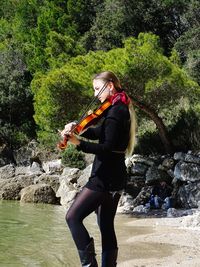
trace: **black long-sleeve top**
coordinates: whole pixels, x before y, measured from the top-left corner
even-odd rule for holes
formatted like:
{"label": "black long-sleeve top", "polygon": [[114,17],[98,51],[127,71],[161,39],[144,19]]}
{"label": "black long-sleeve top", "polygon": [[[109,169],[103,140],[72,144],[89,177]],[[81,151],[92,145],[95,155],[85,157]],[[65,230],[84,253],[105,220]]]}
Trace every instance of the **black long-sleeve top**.
{"label": "black long-sleeve top", "polygon": [[90,153],[95,154],[95,157],[92,168],[91,175],[87,184],[86,183],[86,187],[96,191],[114,191],[124,189],[126,182],[125,151],[127,147],[129,141],[130,121],[130,116],[129,111],[127,106],[120,101],[112,105],[104,112],[102,121],[101,125],[93,128],[90,128],[81,135],[82,136],[88,139],[95,140],[99,140],[99,143],[90,142],[81,140],[78,149],[86,153]]}

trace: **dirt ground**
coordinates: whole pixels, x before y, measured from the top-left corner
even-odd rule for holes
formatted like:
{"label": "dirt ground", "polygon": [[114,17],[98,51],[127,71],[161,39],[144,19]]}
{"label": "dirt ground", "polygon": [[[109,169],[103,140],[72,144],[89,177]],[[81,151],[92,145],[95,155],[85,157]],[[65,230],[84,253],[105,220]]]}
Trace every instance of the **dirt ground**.
{"label": "dirt ground", "polygon": [[130,235],[126,240],[122,240],[121,248],[119,251],[118,267],[153,267],[157,266],[168,267],[173,267],[177,266],[182,267],[200,267],[200,211],[196,210],[193,215],[183,216],[172,218],[161,218],[158,216],[142,218],[124,223],[127,229],[131,227],[141,230],[135,235]]}

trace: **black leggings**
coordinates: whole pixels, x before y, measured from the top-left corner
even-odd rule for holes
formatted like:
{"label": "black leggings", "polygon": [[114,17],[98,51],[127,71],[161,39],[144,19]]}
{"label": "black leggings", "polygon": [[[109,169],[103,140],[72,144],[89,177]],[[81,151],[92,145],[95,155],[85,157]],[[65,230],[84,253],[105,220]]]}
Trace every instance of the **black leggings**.
{"label": "black leggings", "polygon": [[96,211],[98,225],[101,232],[102,244],[102,251],[104,251],[117,248],[117,241],[114,228],[114,219],[116,212],[117,206],[120,198],[120,194],[116,193],[113,195],[108,192],[100,192],[94,191],[84,187],[83,189],[76,198],[74,202],[68,211],[66,215],[66,220],[70,230],[73,238],[78,250],[84,250],[90,241],[90,237],[83,223],[84,218],[85,218],[94,211]]}

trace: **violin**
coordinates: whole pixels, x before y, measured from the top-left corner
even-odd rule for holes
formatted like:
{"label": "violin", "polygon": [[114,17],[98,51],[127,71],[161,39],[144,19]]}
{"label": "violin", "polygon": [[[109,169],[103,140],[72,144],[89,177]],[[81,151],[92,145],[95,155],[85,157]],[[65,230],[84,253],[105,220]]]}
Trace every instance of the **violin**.
{"label": "violin", "polygon": [[[77,134],[81,134],[83,131],[92,126],[96,124],[102,116],[103,114],[112,104],[110,100],[106,100],[102,105],[95,110],[95,111],[79,120],[76,125],[75,124],[71,131]],[[67,146],[68,137],[67,134],[65,134],[62,141],[59,143],[58,143],[57,147],[62,150],[64,150]]]}

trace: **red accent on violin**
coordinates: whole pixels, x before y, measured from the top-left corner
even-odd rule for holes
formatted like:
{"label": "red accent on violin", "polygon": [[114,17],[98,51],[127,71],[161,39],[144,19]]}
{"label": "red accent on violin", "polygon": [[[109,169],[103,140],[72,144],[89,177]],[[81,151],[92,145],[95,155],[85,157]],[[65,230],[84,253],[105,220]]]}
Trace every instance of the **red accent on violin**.
{"label": "red accent on violin", "polygon": [[[92,126],[95,125],[102,116],[105,110],[109,108],[112,104],[111,101],[107,100],[103,103],[103,104],[92,113],[91,114],[86,116],[77,123],[72,130],[72,132],[74,132],[77,134],[81,134],[83,131]],[[67,147],[67,143],[68,139],[67,135],[65,135],[62,141],[56,146],[60,149],[63,150]]]}

